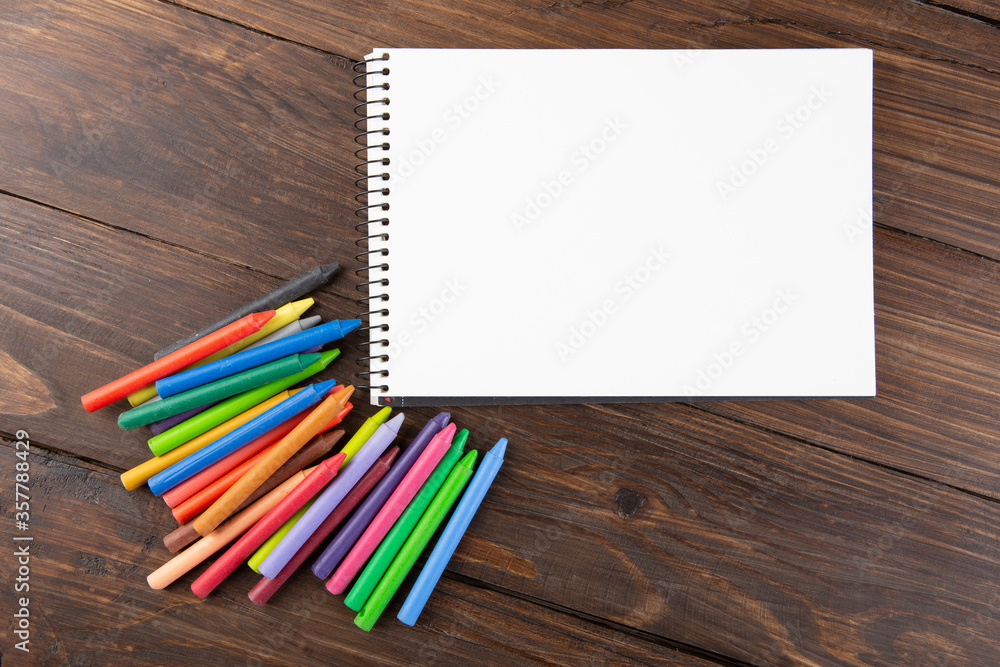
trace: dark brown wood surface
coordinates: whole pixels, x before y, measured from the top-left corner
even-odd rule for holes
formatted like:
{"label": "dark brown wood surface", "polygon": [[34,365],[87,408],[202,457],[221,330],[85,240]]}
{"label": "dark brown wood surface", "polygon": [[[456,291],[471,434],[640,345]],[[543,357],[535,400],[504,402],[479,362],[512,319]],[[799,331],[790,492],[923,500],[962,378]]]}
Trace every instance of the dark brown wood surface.
{"label": "dark brown wood surface", "polygon": [[[651,2],[647,1],[470,3],[181,0],[35,0],[5,5],[0,18],[0,430],[5,481],[0,516],[9,545],[14,534],[14,435],[23,428],[31,437],[31,654],[17,651],[9,631],[0,650],[9,664],[637,664],[994,665],[1000,663],[1000,325],[1000,13],[988,2]],[[262,609],[244,595],[256,578],[240,571],[203,602],[187,588],[201,567],[164,591],[150,591],[144,577],[169,557],[160,540],[174,524],[165,505],[146,491],[125,492],[116,476],[149,456],[141,435],[116,428],[117,409],[84,414],[78,396],[148,361],[154,351],[319,262],[340,261],[343,273],[314,295],[323,318],[355,316],[351,65],[377,46],[568,48],[727,48],[864,46],[875,49],[875,287],[879,398],[866,400],[465,408],[451,411],[481,451],[500,433],[511,437],[508,460],[416,629],[405,628],[388,614],[367,636],[307,570]],[[343,356],[323,376],[352,380],[358,351],[343,344]],[[355,430],[372,411],[361,395],[344,428]],[[435,410],[407,410],[406,440]],[[11,630],[17,593],[6,583],[3,611]],[[13,582],[17,563],[7,557],[4,582]]]}

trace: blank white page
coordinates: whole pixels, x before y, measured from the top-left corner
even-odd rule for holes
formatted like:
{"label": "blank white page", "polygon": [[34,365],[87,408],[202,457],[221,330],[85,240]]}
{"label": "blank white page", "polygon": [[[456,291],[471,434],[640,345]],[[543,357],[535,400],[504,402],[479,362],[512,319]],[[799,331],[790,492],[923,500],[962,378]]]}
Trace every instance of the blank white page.
{"label": "blank white page", "polygon": [[373,177],[371,204],[388,204],[389,210],[371,209],[370,220],[388,217],[387,226],[370,224],[369,234],[388,232],[388,240],[372,239],[371,278],[389,283],[372,285],[372,310],[372,354],[387,355],[372,362],[372,383],[389,387],[372,395],[395,405],[874,396],[875,386],[871,204],[872,52],[866,49],[660,51],[640,50],[458,50],[376,49],[370,57],[390,56],[369,66],[368,85],[390,84],[369,93],[368,115],[390,114],[367,125],[389,134],[372,134],[368,159],[389,158],[389,166],[372,165],[369,173],[388,173],[388,181]]}

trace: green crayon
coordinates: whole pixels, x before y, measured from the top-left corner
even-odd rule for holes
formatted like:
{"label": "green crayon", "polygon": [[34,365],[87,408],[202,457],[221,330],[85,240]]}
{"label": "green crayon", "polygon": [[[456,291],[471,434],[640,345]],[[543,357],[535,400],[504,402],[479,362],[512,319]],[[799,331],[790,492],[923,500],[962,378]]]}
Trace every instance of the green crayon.
{"label": "green crayon", "polygon": [[385,574],[355,619],[355,624],[366,631],[370,631],[427,544],[473,474],[472,468],[478,453],[474,450],[467,453],[453,469],[395,558]]}
{"label": "green crayon", "polygon": [[451,446],[386,536],[372,557],[345,599],[345,604],[354,611],[360,611],[424,513],[462,455],[469,433],[468,429],[462,429],[453,440]]}
{"label": "green crayon", "polygon": [[297,511],[254,552],[247,562],[247,565],[255,572],[259,574],[259,566],[270,553],[298,521],[301,517],[312,505],[315,499],[311,499],[304,506]]}
{"label": "green crayon", "polygon": [[311,354],[294,354],[191,389],[157,401],[148,402],[120,414],[118,420],[119,427],[123,429],[133,429],[180,413],[190,409],[218,401],[300,372],[321,358],[319,353]]}
{"label": "green crayon", "polygon": [[152,438],[148,442],[151,451],[158,456],[167,452],[290,387],[324,370],[339,354],[339,348],[320,353],[320,359],[299,373],[272,382],[229,398],[203,412]]}

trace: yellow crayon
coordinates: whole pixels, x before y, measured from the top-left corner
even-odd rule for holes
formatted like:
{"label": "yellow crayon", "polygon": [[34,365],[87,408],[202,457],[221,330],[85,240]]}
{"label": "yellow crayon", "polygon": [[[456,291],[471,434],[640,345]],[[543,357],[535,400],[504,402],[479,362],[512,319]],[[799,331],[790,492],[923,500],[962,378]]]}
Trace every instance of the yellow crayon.
{"label": "yellow crayon", "polygon": [[[182,372],[233,354],[239,351],[296,320],[315,303],[314,299],[308,298],[286,304],[277,309],[274,316],[257,332],[233,343],[187,367],[177,372]],[[155,385],[151,384],[134,392],[127,397],[130,404],[135,407],[157,396]]]}

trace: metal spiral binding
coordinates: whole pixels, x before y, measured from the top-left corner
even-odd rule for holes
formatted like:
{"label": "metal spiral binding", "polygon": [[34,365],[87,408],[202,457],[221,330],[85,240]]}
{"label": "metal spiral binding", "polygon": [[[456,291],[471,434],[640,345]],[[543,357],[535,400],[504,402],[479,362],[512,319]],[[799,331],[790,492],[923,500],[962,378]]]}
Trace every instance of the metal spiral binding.
{"label": "metal spiral binding", "polygon": [[[356,289],[367,295],[356,300],[362,311],[361,315],[364,325],[358,329],[371,339],[356,345],[364,354],[357,363],[367,369],[374,360],[384,362],[388,360],[388,354],[373,354],[370,346],[377,345],[388,348],[388,339],[375,339],[378,334],[370,334],[373,330],[388,332],[388,324],[373,321],[388,314],[388,307],[377,308],[374,302],[385,303],[389,301],[389,294],[375,294],[372,285],[388,286],[388,278],[377,276],[388,271],[388,263],[373,264],[370,256],[376,252],[388,257],[388,249],[370,250],[371,240],[387,241],[389,219],[385,216],[373,219],[370,212],[375,209],[388,212],[388,203],[368,204],[371,194],[389,195],[389,172],[376,170],[375,165],[388,166],[389,158],[385,155],[372,160],[372,151],[388,151],[389,127],[374,127],[378,120],[387,121],[390,117],[387,109],[369,116],[371,105],[380,104],[385,108],[390,104],[387,94],[380,99],[368,100],[374,91],[390,89],[387,80],[369,86],[370,76],[385,77],[390,73],[386,65],[380,70],[370,67],[373,63],[389,60],[389,53],[384,53],[379,57],[367,59],[355,64],[353,69],[357,74],[353,79],[356,89],[354,97],[360,103],[353,108],[358,118],[354,124],[358,132],[353,139],[361,147],[354,152],[358,160],[354,170],[361,176],[354,182],[359,190],[354,198],[359,205],[354,214],[362,219],[354,225],[361,236],[354,243],[363,250],[354,256],[361,266],[355,270],[358,280]],[[370,384],[372,374],[386,379],[388,370],[364,370],[355,374],[367,384],[358,384],[357,389],[388,392],[388,384]]]}

